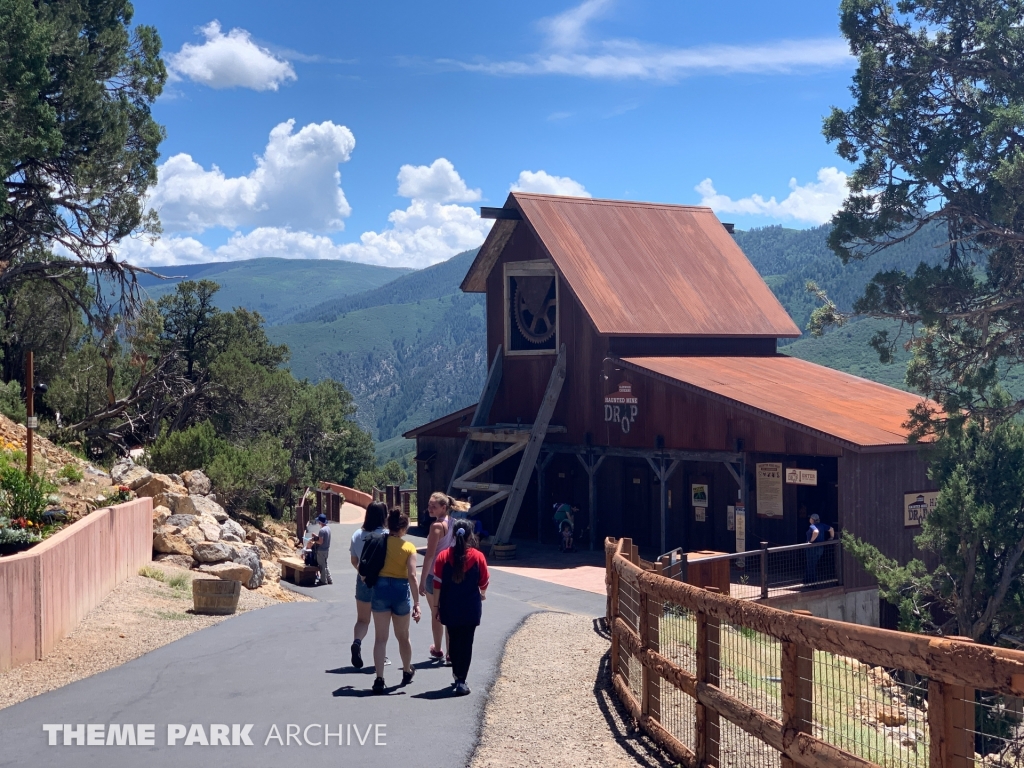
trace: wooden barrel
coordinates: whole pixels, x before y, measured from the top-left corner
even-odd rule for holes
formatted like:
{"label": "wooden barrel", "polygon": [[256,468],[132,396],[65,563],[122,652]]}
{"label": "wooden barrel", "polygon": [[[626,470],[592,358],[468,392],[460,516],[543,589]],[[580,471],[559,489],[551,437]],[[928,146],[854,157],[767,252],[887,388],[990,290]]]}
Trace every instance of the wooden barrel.
{"label": "wooden barrel", "polygon": [[195,613],[222,615],[232,614],[236,611],[241,589],[241,583],[234,580],[225,580],[219,579],[194,579],[192,584]]}
{"label": "wooden barrel", "polygon": [[507,544],[503,545],[495,544],[492,548],[492,554],[495,560],[511,560],[516,558],[516,544]]}

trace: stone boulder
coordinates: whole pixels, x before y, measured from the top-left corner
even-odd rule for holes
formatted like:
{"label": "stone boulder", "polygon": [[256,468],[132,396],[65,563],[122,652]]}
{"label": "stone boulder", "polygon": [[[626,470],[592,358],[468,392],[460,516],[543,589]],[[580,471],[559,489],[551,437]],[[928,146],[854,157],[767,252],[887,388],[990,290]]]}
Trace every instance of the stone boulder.
{"label": "stone boulder", "polygon": [[193,555],[193,550],[191,545],[182,533],[176,528],[164,525],[155,531],[153,537],[153,551],[159,553],[170,554],[187,555],[190,559]]}
{"label": "stone boulder", "polygon": [[222,579],[236,581],[246,584],[251,580],[253,573],[251,569],[247,566],[239,563],[229,562],[222,562],[214,564],[203,564],[198,567],[200,572],[217,576]]}
{"label": "stone boulder", "polygon": [[878,722],[887,727],[898,727],[906,724],[908,719],[905,713],[894,707],[888,706],[879,706],[876,711],[876,717]]}
{"label": "stone boulder", "polygon": [[200,470],[191,470],[183,473],[182,478],[185,485],[188,489],[190,494],[205,496],[211,493],[211,482],[207,476]]}
{"label": "stone boulder", "polygon": [[115,485],[121,485],[126,474],[137,466],[130,457],[126,457],[119,460],[114,464],[110,472],[111,482]]}
{"label": "stone boulder", "polygon": [[196,525],[199,521],[198,516],[187,514],[179,514],[175,513],[168,516],[165,521],[165,525],[172,526],[179,528],[185,528]]}
{"label": "stone boulder", "polygon": [[[201,563],[215,563],[230,560],[239,561],[235,559],[236,553],[226,544],[219,542],[205,542],[197,543],[192,547],[192,554],[195,559]],[[242,564],[248,564],[246,561]]]}
{"label": "stone boulder", "polygon": [[246,539],[246,534],[241,525],[234,520],[229,518],[220,524],[221,539],[227,541],[239,542],[240,543]]}
{"label": "stone boulder", "polygon": [[295,547],[289,542],[284,541],[272,535],[253,529],[247,532],[245,538],[260,550],[262,559],[269,560],[273,560],[281,557],[294,556]]}
{"label": "stone boulder", "polygon": [[206,534],[196,525],[192,525],[181,529],[180,534],[190,545],[193,549],[198,545],[206,542]]}
{"label": "stone boulder", "polygon": [[214,522],[213,523],[203,520],[199,522],[197,527],[202,531],[207,541],[214,542],[221,540],[221,527]]}
{"label": "stone boulder", "polygon": [[177,514],[183,514],[201,516],[208,516],[219,524],[228,519],[228,515],[220,505],[202,496],[194,495],[167,494],[168,506]]}
{"label": "stone boulder", "polygon": [[165,563],[186,569],[190,569],[194,567],[196,563],[191,554],[187,555],[167,553],[155,554],[153,558],[154,562]]}
{"label": "stone boulder", "polygon": [[[255,546],[240,546],[233,549],[232,561],[239,564],[245,565],[251,569],[252,575],[249,580],[245,585],[248,589],[256,589],[261,586],[265,578],[265,572],[260,559],[258,551]],[[221,543],[219,546],[228,546]]]}
{"label": "stone boulder", "polygon": [[155,527],[164,525],[171,514],[170,510],[166,507],[162,506],[156,506],[153,510],[153,522]]}
{"label": "stone boulder", "polygon": [[143,467],[136,466],[123,474],[121,482],[117,485],[122,485],[127,487],[133,491],[149,482],[153,476],[149,470]]}
{"label": "stone boulder", "polygon": [[167,476],[175,485],[180,486],[185,486],[184,482],[181,476],[177,474],[172,473]]}
{"label": "stone boulder", "polygon": [[[145,483],[134,489],[137,496],[142,497],[151,497],[155,499],[161,495],[172,494],[176,494],[187,495],[187,490],[184,486],[174,483],[170,476],[159,474],[153,474],[151,478]],[[163,504],[173,510],[173,506],[169,504]]]}

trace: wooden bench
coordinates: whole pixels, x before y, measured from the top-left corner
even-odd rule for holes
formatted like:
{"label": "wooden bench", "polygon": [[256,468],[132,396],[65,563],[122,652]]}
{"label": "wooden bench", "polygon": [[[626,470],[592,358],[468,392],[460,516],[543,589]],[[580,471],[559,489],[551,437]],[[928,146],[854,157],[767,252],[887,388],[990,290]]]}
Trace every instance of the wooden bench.
{"label": "wooden bench", "polygon": [[285,557],[278,560],[281,567],[281,579],[288,581],[301,586],[313,586],[319,571],[318,567],[306,565],[302,559],[295,557]]}

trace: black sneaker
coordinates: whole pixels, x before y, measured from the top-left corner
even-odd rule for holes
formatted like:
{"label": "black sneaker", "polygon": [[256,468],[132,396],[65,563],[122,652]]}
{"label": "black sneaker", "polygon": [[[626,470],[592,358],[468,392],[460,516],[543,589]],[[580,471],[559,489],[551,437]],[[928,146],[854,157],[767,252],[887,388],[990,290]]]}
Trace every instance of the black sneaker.
{"label": "black sneaker", "polygon": [[352,666],[356,669],[360,669],[363,665],[361,654],[361,643],[357,642],[353,642],[351,646],[351,658]]}
{"label": "black sneaker", "polygon": [[385,694],[385,680],[381,677],[376,677],[372,687],[372,694]]}
{"label": "black sneaker", "polygon": [[415,668],[412,668],[408,671],[403,671],[402,684],[403,686],[407,685],[412,682],[415,674]]}
{"label": "black sneaker", "polygon": [[469,695],[471,691],[467,684],[463,681],[456,681],[455,688],[454,692],[456,696],[462,696]]}

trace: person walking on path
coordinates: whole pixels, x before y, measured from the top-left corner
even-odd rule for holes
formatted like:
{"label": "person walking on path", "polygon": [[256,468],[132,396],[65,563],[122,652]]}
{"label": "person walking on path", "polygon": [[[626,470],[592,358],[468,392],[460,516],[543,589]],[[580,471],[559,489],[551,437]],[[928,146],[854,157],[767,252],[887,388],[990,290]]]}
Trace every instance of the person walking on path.
{"label": "person walking on path", "polygon": [[388,532],[385,560],[371,594],[371,609],[375,632],[373,653],[376,676],[372,689],[374,694],[383,694],[385,690],[384,671],[390,628],[393,622],[396,637],[398,641],[403,670],[402,685],[406,685],[412,681],[415,671],[411,665],[412,651],[409,633],[410,611],[413,620],[418,623],[420,619],[420,605],[416,574],[416,549],[415,544],[402,540],[409,527],[409,517],[397,508],[389,511],[387,523]]}
{"label": "person walking on path", "polygon": [[454,682],[455,695],[467,695],[471,692],[466,682],[472,658],[472,651],[475,632],[480,623],[482,615],[482,602],[486,597],[486,590],[489,584],[489,576],[485,557],[477,548],[477,541],[471,522],[464,520],[458,520],[453,522],[454,542],[452,547],[444,551],[436,558],[432,574],[438,596],[439,618],[448,631],[450,642],[450,652]]}
{"label": "person walking on path", "polygon": [[328,561],[331,538],[331,531],[327,521],[326,515],[321,513],[317,518],[317,521],[321,526],[317,534],[310,542],[311,546],[316,544],[316,559],[319,570],[319,585],[325,585],[332,584],[333,582],[328,566]]}
{"label": "person walking on path", "polygon": [[[358,669],[362,668],[361,644],[368,631],[371,618],[372,590],[357,573],[355,591],[357,618],[354,626],[351,653],[352,666]],[[350,547],[351,564],[358,570],[360,556],[365,542],[369,536],[375,533],[384,533],[388,511],[384,502],[372,502],[367,507],[362,525],[352,536]]]}
{"label": "person walking on path", "polygon": [[451,515],[455,501],[451,497],[441,492],[435,492],[429,498],[427,507],[429,515],[435,519],[430,526],[418,591],[420,596],[425,596],[431,612],[431,627],[433,642],[428,651],[431,658],[435,660],[445,659],[445,651],[441,649],[444,636],[444,628],[439,619],[437,597],[431,575],[436,556],[451,547],[454,541]]}

